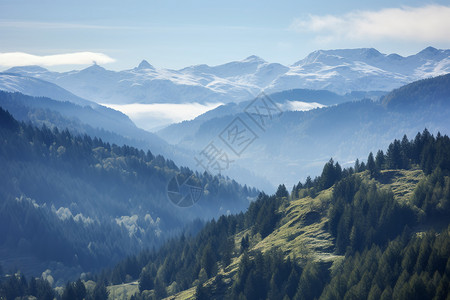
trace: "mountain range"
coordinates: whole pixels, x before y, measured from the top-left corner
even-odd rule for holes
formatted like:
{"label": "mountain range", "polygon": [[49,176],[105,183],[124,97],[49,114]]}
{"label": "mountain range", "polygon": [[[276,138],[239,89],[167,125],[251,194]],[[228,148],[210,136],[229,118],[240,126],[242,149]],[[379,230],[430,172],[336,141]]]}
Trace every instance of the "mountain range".
{"label": "mountain range", "polygon": [[[142,149],[151,149],[155,153],[163,155],[187,167],[196,168],[195,155],[194,151],[177,147],[168,143],[157,135],[139,128],[123,113],[77,96],[54,84],[43,80],[11,73],[0,73],[0,81],[4,85],[0,85],[0,101],[0,106],[7,110],[18,120],[31,123],[40,127],[44,125],[50,128],[68,128],[72,134],[88,135],[100,138],[107,142],[121,145],[125,144]],[[238,168],[235,172],[248,178],[247,184],[261,188],[265,186],[272,186],[269,182],[247,170]]]}
{"label": "mountain range", "polygon": [[[382,96],[380,100],[365,99],[357,101],[351,101],[305,111],[284,111],[271,119],[265,117],[267,122],[264,130],[255,125],[254,120],[246,110],[253,102],[232,103],[221,106],[202,115],[193,120],[171,125],[157,132],[166,141],[181,148],[199,152],[212,141],[217,141],[218,148],[229,149],[225,142],[217,137],[239,117],[258,137],[239,155],[232,156],[235,165],[248,169],[271,182],[283,182],[290,186],[296,183],[289,178],[304,178],[305,174],[319,174],[324,163],[332,157],[345,166],[352,165],[355,158],[365,159],[365,154],[375,149],[386,147],[389,141],[400,135],[415,136],[421,129],[426,127],[432,132],[449,132],[450,96],[449,86],[450,74],[440,76],[411,83]],[[274,95],[272,101],[280,107],[287,98],[283,94],[289,95],[290,99],[303,99],[308,91],[296,90]],[[316,96],[330,93],[315,91]],[[343,98],[334,97],[333,102]],[[267,97],[272,100],[272,94]]]}
{"label": "mountain range", "polygon": [[[405,58],[395,54],[385,55],[373,49],[318,50],[289,67],[269,63],[253,55],[247,59],[217,66],[197,65],[178,70],[158,70],[144,60],[136,68],[119,72],[109,71],[97,65],[82,70],[62,73],[52,72],[37,66],[11,68],[6,73],[0,73],[0,89],[13,92],[21,92],[29,95],[50,98],[37,100],[18,97],[21,109],[13,102],[3,101],[3,105],[19,120],[32,121],[36,124],[72,128],[78,133],[102,137],[106,141],[121,144],[125,143],[140,148],[149,148],[190,168],[199,169],[195,157],[226,128],[234,118],[239,117],[249,124],[253,124],[244,110],[253,100],[253,94],[262,91],[285,113],[272,123],[266,132],[254,132],[258,137],[241,157],[237,157],[225,174],[237,180],[262,189],[272,190],[277,182],[293,183],[287,178],[319,173],[321,165],[332,156],[344,164],[352,163],[354,158],[363,156],[372,149],[383,147],[396,136],[405,133],[411,137],[425,126],[435,133],[439,130],[446,132],[446,109],[437,112],[430,106],[421,107],[402,101],[401,110],[411,106],[411,112],[401,112],[392,105],[386,105],[387,101],[404,88],[391,93],[380,100],[388,92],[404,83],[449,71],[450,50],[439,50],[429,47],[414,55]],[[126,115],[97,103],[154,103],[164,101],[182,103],[188,101],[223,101],[228,103],[201,115],[193,120],[171,125],[153,134],[136,127]],[[230,89],[217,89],[217,81],[228,82]],[[433,89],[443,91],[441,97],[447,95],[443,83]],[[282,162],[287,162],[282,171],[276,166]],[[416,93],[425,98],[426,92],[419,89]],[[401,92],[402,97],[409,97],[408,92]],[[53,114],[41,112],[51,110]],[[28,107],[25,115],[23,106]]]}
{"label": "mountain range", "polygon": [[115,110],[77,96],[55,84],[39,79],[16,74],[0,73],[0,105],[21,121],[32,122],[37,125],[45,124],[50,127],[56,126],[62,128],[69,128],[73,132],[80,134],[87,134],[103,138],[107,141],[119,144],[127,144],[142,148],[153,147],[157,153],[173,155],[172,147],[155,135],[137,127],[127,115]]}
{"label": "mountain range", "polygon": [[[179,70],[157,69],[144,60],[135,68],[118,72],[109,70],[95,64],[85,69],[59,73],[36,66],[14,67],[5,72],[37,78],[56,84],[81,97],[98,103],[115,104],[144,103],[185,103],[189,102],[204,103],[220,102],[225,103],[250,100],[262,91],[267,94],[292,89],[324,89],[341,94],[357,91],[389,91],[416,80],[440,75],[450,72],[450,50],[440,50],[429,47],[416,54],[405,57],[395,54],[384,54],[372,48],[329,50],[319,50],[311,53],[305,58],[287,66],[277,63],[270,63],[259,57],[252,56],[240,61],[235,61],[216,66],[200,65],[190,66]],[[0,86],[6,86],[2,79]]]}

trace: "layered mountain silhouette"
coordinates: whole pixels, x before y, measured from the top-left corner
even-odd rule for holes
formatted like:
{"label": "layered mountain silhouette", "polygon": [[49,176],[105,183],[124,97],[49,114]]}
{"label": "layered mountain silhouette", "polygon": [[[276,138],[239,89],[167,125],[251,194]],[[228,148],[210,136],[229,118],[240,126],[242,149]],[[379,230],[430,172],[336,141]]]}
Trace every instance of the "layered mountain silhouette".
{"label": "layered mountain silhouette", "polygon": [[268,62],[256,56],[251,56],[245,59],[216,66],[198,65],[187,67],[179,70],[157,69],[144,60],[135,68],[117,72],[108,70],[95,64],[85,69],[61,73],[53,72],[35,66],[10,68],[7,72],[42,79],[56,84],[81,97],[100,103],[124,104],[129,103],[153,103],[220,102],[224,103],[249,100],[261,92],[272,93],[292,89],[324,89],[343,94],[354,91],[388,91],[413,81],[444,74],[450,71],[450,50],[440,50],[430,47],[416,54],[405,57],[395,54],[384,54],[372,48],[329,50],[318,50],[289,66]]}

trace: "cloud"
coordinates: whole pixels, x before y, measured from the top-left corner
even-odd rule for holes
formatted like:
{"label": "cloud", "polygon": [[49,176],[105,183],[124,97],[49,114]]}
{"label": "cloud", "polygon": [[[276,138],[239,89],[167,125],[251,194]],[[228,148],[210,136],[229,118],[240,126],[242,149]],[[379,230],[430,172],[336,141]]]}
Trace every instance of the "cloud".
{"label": "cloud", "polygon": [[356,40],[379,39],[395,39],[407,41],[428,42],[450,42],[450,36],[448,32],[450,28],[450,6],[434,5],[428,5],[421,7],[407,7],[383,9],[378,11],[354,11],[341,16],[327,15],[310,15],[305,19],[295,19],[291,24],[289,28],[294,31],[301,32],[311,32],[325,35],[320,39],[345,39]]}
{"label": "cloud", "polygon": [[110,63],[115,61],[114,59],[102,53],[86,52],[80,52],[43,56],[39,56],[21,52],[11,52],[7,53],[0,53],[0,66],[8,67],[33,65],[46,66],[69,65],[80,65],[91,64],[94,62],[101,64]]}
{"label": "cloud", "polygon": [[324,105],[316,102],[312,102],[292,101],[287,101],[283,104],[279,104],[279,105],[282,110],[289,111],[308,111],[317,108],[322,108],[327,106]]}
{"label": "cloud", "polygon": [[101,104],[103,105],[120,111],[130,117],[135,124],[139,127],[150,131],[154,131],[170,124],[180,122],[186,120],[191,120],[198,116],[223,104],[224,103],[208,103],[204,104],[196,103],[185,103],[181,104],[169,103],[141,104],[136,103],[132,104],[127,104],[123,105],[115,104]]}

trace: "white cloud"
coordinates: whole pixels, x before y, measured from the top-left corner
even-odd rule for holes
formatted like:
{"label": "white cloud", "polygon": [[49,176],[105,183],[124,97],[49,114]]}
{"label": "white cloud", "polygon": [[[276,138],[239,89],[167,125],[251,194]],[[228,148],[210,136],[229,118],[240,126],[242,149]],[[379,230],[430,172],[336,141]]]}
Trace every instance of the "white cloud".
{"label": "white cloud", "polygon": [[86,52],[79,52],[62,54],[42,56],[34,55],[26,53],[20,52],[10,52],[8,53],[0,53],[0,66],[10,67],[17,66],[37,65],[42,66],[72,65],[78,65],[91,64],[94,62],[101,64],[110,63],[115,61],[114,59],[102,53]]}
{"label": "white cloud", "polygon": [[282,110],[289,111],[308,111],[317,108],[322,108],[326,106],[316,102],[312,102],[292,101],[287,101],[283,104],[279,104],[279,105]]}
{"label": "white cloud", "polygon": [[407,7],[383,9],[378,11],[354,11],[341,16],[327,15],[322,16],[316,15],[310,15],[305,19],[295,19],[290,26],[290,29],[299,32],[309,32],[322,34],[329,39],[340,39],[344,38],[352,40],[383,39],[397,39],[406,41],[429,42],[450,42],[450,6],[434,5],[429,5],[421,7]]}
{"label": "white cloud", "polygon": [[119,111],[129,116],[134,123],[139,127],[151,131],[157,130],[170,124],[180,122],[186,120],[191,120],[198,116],[223,104],[224,103],[208,103],[204,104],[196,103],[185,103],[181,104],[169,103],[141,104],[136,103],[132,104],[127,104],[123,105],[113,104],[101,104]]}

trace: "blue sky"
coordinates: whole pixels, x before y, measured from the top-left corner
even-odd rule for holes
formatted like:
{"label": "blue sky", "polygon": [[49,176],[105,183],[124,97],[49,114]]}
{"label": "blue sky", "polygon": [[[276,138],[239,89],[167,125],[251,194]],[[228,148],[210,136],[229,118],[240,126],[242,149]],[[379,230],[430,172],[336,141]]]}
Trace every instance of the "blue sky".
{"label": "blue sky", "polygon": [[[190,65],[204,63],[214,65],[241,59],[254,54],[272,62],[278,62],[288,65],[303,58],[309,53],[318,49],[373,47],[385,53],[413,54],[428,46],[439,48],[450,48],[450,4],[446,1],[334,1],[326,0],[304,1],[174,1],[170,0],[152,1],[92,1],[0,0],[0,70],[7,69],[9,65],[32,62],[54,70],[66,70],[86,67],[94,60],[108,69],[119,70],[133,68],[144,58],[158,68],[180,68]],[[23,56],[28,53],[35,56]]]}

